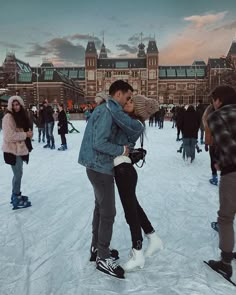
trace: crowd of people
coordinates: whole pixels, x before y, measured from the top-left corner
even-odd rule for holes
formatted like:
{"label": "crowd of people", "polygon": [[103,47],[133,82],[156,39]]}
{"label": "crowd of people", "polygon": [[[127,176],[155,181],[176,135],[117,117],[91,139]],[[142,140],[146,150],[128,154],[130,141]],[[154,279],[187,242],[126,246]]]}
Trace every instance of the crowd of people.
{"label": "crowd of people", "polygon": [[[152,126],[153,122],[162,130],[165,113],[165,109],[160,109],[156,100],[139,95],[133,96],[133,88],[126,82],[119,80],[110,85],[109,96],[99,92],[96,98],[97,106],[87,119],[87,123],[80,149],[78,162],[86,168],[86,173],[94,191],[95,204],[92,225],[92,238],[90,252],[90,261],[95,261],[97,270],[115,277],[124,278],[126,272],[132,271],[144,267],[146,258],[153,255],[164,247],[161,240],[144,210],[139,204],[136,192],[136,187],[138,179],[134,164],[137,153],[141,158],[146,156],[142,149],[135,149],[135,144],[143,134],[145,127],[145,121],[149,119],[149,125]],[[232,275],[232,261],[236,256],[234,252],[234,233],[233,224],[236,211],[236,201],[235,197],[236,183],[236,92],[231,86],[219,86],[210,94],[211,104],[205,109],[200,100],[196,109],[191,105],[175,111],[173,123],[173,128],[177,127],[177,141],[181,140],[180,133],[182,134],[184,157],[191,162],[194,161],[199,129],[200,131],[200,143],[205,145],[205,150],[210,153],[212,176],[211,183],[217,186],[218,182],[217,170],[221,172],[219,191],[220,207],[218,213],[218,219],[215,223],[219,232],[221,259],[208,261],[208,265],[229,280]],[[34,120],[39,130],[38,135],[38,141],[46,142],[45,148],[55,149],[55,143],[53,133],[55,121],[52,108],[45,99],[36,117],[31,119],[24,107],[24,103],[20,96],[12,96],[8,102],[8,106],[2,121],[3,137],[3,149],[5,162],[11,166],[13,173],[11,200],[14,210],[31,206],[29,198],[21,193],[21,181],[23,173],[23,162],[29,163],[29,154],[32,149],[31,141],[33,137],[33,124]],[[114,179],[117,186],[126,221],[130,229],[131,243],[131,252],[129,260],[122,266],[115,261],[120,257],[117,249],[109,249],[116,212]],[[61,137],[61,146],[58,150],[67,150],[67,144],[65,135],[68,131],[68,119],[63,105],[58,105],[58,132]],[[143,232],[148,241],[147,249],[143,250]]]}

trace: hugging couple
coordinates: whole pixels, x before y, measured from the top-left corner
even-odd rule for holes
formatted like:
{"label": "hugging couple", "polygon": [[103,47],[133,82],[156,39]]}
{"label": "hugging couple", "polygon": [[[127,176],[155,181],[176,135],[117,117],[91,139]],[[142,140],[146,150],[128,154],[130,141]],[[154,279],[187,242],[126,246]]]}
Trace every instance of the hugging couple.
{"label": "hugging couple", "polygon": [[[86,167],[87,176],[93,187],[95,199],[95,205],[92,224],[92,237],[90,261],[96,261],[96,266],[98,270],[115,277],[124,278],[124,273],[139,268],[143,268],[145,263],[145,258],[151,256],[159,249],[163,248],[162,242],[158,236],[144,211],[138,202],[136,194],[137,174],[129,155],[139,137],[143,134],[145,127],[144,122],[153,114],[158,110],[158,104],[156,100],[139,95],[132,97],[133,87],[123,80],[116,80],[110,87],[108,96],[102,93],[98,94],[95,99],[98,104],[88,121],[82,142],[79,155],[79,163]],[[126,221],[130,228],[132,246],[130,259],[121,267],[116,261],[120,256],[117,250],[109,248],[112,235],[114,221],[116,213],[114,179],[116,183],[125,215]],[[142,234],[142,229],[148,240],[147,250],[143,251],[142,244],[143,239]]]}

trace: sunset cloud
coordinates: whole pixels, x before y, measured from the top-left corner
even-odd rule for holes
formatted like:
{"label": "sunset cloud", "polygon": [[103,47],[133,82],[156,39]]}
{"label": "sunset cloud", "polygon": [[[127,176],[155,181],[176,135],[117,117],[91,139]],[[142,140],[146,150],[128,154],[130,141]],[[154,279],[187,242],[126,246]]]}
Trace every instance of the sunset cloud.
{"label": "sunset cloud", "polygon": [[[236,21],[231,21],[227,22],[223,21],[226,14],[226,12],[222,12],[214,15],[192,16],[185,18],[186,21],[190,21],[195,25],[188,24],[179,35],[170,39],[172,40],[166,47],[160,48],[160,64],[192,64],[193,60],[200,59],[207,61],[209,57],[219,57],[227,54],[232,41],[235,35]],[[208,25],[214,26],[209,29]]]}
{"label": "sunset cloud", "polygon": [[225,15],[229,12],[226,11],[225,11],[215,14],[197,15],[194,15],[187,17],[184,18],[185,21],[188,21],[192,23],[194,27],[198,29],[210,25],[214,24],[224,19]]}

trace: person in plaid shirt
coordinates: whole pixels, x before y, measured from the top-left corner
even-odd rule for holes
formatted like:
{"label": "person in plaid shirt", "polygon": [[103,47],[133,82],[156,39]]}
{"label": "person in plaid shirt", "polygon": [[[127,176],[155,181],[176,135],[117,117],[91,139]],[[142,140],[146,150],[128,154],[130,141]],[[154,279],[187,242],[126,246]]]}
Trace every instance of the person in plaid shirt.
{"label": "person in plaid shirt", "polygon": [[232,268],[231,263],[234,258],[236,258],[236,253],[233,253],[234,247],[234,229],[233,227],[236,210],[236,91],[230,86],[223,85],[215,88],[211,94],[213,104],[215,111],[208,116],[208,124],[216,146],[216,157],[215,161],[217,170],[221,170],[221,178],[219,190],[219,195],[220,207],[218,213],[219,237],[219,247],[221,251],[221,260],[217,261],[212,260],[208,261],[209,266],[226,278],[230,279],[232,275]]}

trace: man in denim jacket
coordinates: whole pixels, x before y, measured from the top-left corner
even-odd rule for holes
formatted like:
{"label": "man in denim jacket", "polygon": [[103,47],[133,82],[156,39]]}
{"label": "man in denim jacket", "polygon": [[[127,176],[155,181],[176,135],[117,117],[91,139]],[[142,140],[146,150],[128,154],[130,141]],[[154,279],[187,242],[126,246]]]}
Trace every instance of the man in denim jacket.
{"label": "man in denim jacket", "polygon": [[[116,136],[119,136],[119,129],[123,126],[127,127],[130,123],[129,117],[123,112],[122,108],[131,97],[133,89],[129,84],[119,79],[111,85],[109,91],[110,98],[120,110],[120,124],[115,123],[110,112],[105,103],[103,103],[96,108],[88,121],[81,146],[79,157],[79,163],[86,167],[87,175],[93,187],[95,196],[95,206],[92,225],[92,229],[93,235],[91,247],[91,261],[96,260],[97,269],[103,272],[116,277],[124,278],[124,270],[118,265],[114,263],[114,260],[119,258],[117,250],[110,250],[109,247],[111,239],[114,220],[116,212],[115,205],[115,196],[113,172],[113,162],[114,158],[120,155],[129,155],[129,147],[113,143]],[[136,130],[143,127],[140,123],[132,121],[132,125],[128,126]]]}

